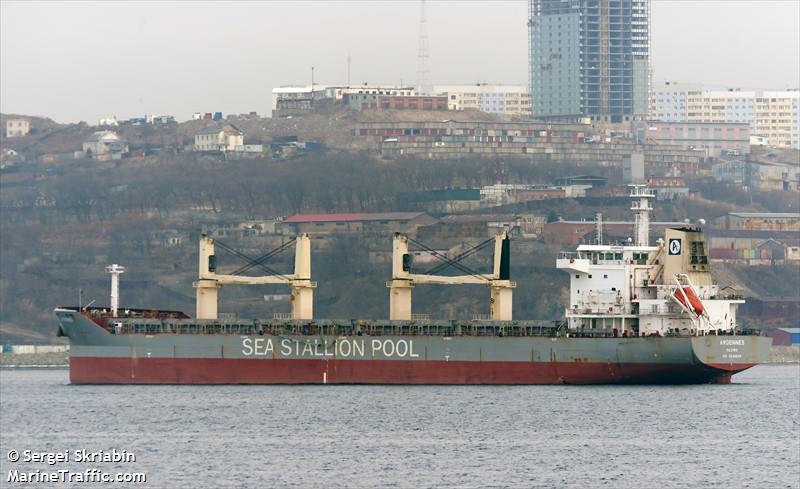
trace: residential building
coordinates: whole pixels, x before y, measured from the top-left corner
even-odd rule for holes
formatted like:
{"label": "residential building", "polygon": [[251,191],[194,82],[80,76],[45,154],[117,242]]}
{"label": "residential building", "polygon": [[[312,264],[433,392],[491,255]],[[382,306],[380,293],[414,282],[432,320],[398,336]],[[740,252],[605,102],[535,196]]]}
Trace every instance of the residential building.
{"label": "residential building", "polygon": [[333,98],[339,100],[343,99],[346,94],[367,94],[391,96],[413,96],[417,95],[415,87],[392,85],[371,85],[365,84],[363,85],[354,85],[334,86],[330,87]]}
{"label": "residential building", "polygon": [[323,101],[341,101],[346,94],[367,94],[389,96],[413,96],[417,94],[413,87],[409,87],[386,85],[321,85],[285,86],[272,89],[272,117],[284,117],[305,114],[311,112],[315,103]]}
{"label": "residential building", "polygon": [[311,235],[324,235],[346,233],[357,234],[373,232],[387,235],[394,232],[415,233],[418,227],[431,224],[438,220],[423,212],[389,212],[385,213],[341,213],[319,214],[299,214],[285,218],[279,225],[282,234],[296,235],[302,233],[307,233]]}
{"label": "residential building", "polygon": [[751,137],[749,124],[745,122],[696,122],[654,121],[640,122],[632,122],[632,130],[639,141],[657,144],[665,144],[676,145],[697,150],[704,150],[707,157],[717,157],[729,154],[744,155],[750,153],[750,141]]}
{"label": "residential building", "polygon": [[128,142],[122,138],[115,132],[108,130],[94,132],[88,139],[83,142],[82,147],[85,156],[91,158],[100,160],[115,159],[121,159],[129,150]]}
{"label": "residential building", "polygon": [[238,146],[244,146],[244,133],[230,123],[221,128],[210,128],[200,132],[195,135],[195,143],[194,147],[195,151],[219,151],[223,152],[230,151],[236,151]]}
{"label": "residential building", "polygon": [[483,83],[472,85],[442,85],[434,86],[434,93],[447,96],[449,110],[477,110],[488,113],[529,117],[531,109],[529,87],[521,85],[491,85]]}
{"label": "residential building", "polygon": [[285,117],[304,114],[311,112],[313,106],[316,101],[333,98],[332,93],[323,86],[286,86],[272,89],[272,117]]}
{"label": "residential building", "polygon": [[471,157],[497,158],[503,155],[552,160],[589,161],[602,161],[615,166],[621,166],[622,156],[634,152],[643,152],[649,175],[658,175],[696,171],[703,156],[702,152],[672,145],[640,145],[628,139],[618,138],[601,138],[602,133],[589,125],[537,121],[519,122],[460,122],[446,120],[442,121],[392,122],[362,122],[355,127],[353,134],[373,141],[378,152],[385,157],[415,156],[432,159]]}
{"label": "residential building", "polygon": [[10,119],[6,121],[6,138],[21,137],[26,136],[30,131],[30,122],[26,119]]}
{"label": "residential building", "polygon": [[572,121],[585,117],[598,121],[615,123],[645,118],[648,110],[650,77],[649,17],[651,0],[529,0],[528,24],[529,32],[529,80],[533,117],[540,118]]}
{"label": "residential building", "polygon": [[411,96],[399,95],[379,95],[367,93],[346,93],[343,97],[343,102],[353,110],[368,110],[372,109],[395,110],[414,110],[437,111],[448,110],[448,100],[446,96],[419,96],[415,95]]}
{"label": "residential building", "polygon": [[119,122],[115,116],[112,116],[101,119],[98,120],[98,126],[109,126],[107,127],[119,126]]}
{"label": "residential building", "polygon": [[749,124],[750,135],[769,146],[800,148],[800,90],[743,90],[739,89],[715,90],[706,89],[699,85],[665,82],[656,85],[651,99],[650,116],[652,120],[668,122],[743,123]]}

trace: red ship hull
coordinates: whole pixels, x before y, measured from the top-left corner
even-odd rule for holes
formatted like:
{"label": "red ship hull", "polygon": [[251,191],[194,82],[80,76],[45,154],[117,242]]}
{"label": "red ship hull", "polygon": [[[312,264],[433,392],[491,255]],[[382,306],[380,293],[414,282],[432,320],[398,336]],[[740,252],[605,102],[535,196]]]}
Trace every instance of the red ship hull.
{"label": "red ship hull", "polygon": [[649,363],[525,362],[405,361],[290,359],[253,360],[243,359],[86,357],[74,357],[70,358],[70,381],[75,384],[363,384],[437,384],[441,385],[492,384],[504,385],[525,384],[605,384],[628,383],[654,384],[665,383],[729,383],[733,374],[753,366],[755,364],[724,364],[720,365]]}

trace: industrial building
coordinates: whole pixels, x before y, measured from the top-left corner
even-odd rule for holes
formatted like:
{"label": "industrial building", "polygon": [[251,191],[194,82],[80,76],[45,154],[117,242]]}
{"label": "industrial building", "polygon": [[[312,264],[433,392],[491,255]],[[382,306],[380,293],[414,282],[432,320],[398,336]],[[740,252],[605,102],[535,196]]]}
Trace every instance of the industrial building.
{"label": "industrial building", "polygon": [[715,230],[709,242],[709,257],[714,260],[745,265],[763,265],[800,264],[800,237],[797,233],[769,231],[735,231]]}
{"label": "industrial building", "polygon": [[779,328],[772,331],[770,335],[773,340],[773,346],[800,346],[800,327],[793,328]]}
{"label": "industrial building", "polygon": [[712,176],[718,181],[736,184],[747,189],[762,191],[800,191],[800,167],[795,165],[734,160],[713,164],[712,169]]}
{"label": "industrial building", "polygon": [[800,232],[800,213],[771,213],[749,212],[732,212],[715,220],[715,227],[719,229],[732,230],[765,231],[794,232]]}
{"label": "industrial building", "polygon": [[705,151],[707,157],[718,157],[728,154],[745,155],[750,153],[750,126],[745,122],[691,122],[637,121],[632,123],[632,131],[639,141],[661,144],[677,145],[692,149]]}
{"label": "industrial building", "polygon": [[647,178],[647,184],[656,196],[656,200],[673,200],[677,198],[686,197],[690,195],[690,191],[685,181],[685,177],[665,176],[651,177]]}
{"label": "industrial building", "polygon": [[650,0],[528,0],[529,56],[529,80],[533,117],[573,121],[585,117],[595,121],[616,123],[645,118],[648,112],[650,75],[650,30],[649,26]]}
{"label": "industrial building", "polygon": [[762,138],[766,145],[773,147],[800,148],[800,90],[743,90],[739,89],[715,90],[705,89],[701,85],[666,82],[655,85],[651,101],[650,119],[669,122],[742,123],[749,124],[751,137]]}

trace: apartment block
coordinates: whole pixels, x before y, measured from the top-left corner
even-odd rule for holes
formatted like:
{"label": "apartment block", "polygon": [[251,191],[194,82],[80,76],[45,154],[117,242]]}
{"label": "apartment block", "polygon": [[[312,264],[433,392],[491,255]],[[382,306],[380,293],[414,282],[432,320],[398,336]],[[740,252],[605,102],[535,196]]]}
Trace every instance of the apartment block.
{"label": "apartment block", "polygon": [[800,148],[800,90],[742,90],[738,89],[718,90],[708,90],[699,85],[667,82],[656,85],[651,99],[650,110],[650,119],[658,121],[671,122],[738,123],[747,123],[750,128],[750,135],[768,146],[782,148]]}
{"label": "apartment block", "polygon": [[520,85],[500,85],[477,84],[473,85],[440,85],[434,87],[434,92],[446,96],[448,101],[449,110],[477,110],[489,113],[516,116],[530,116],[530,95],[526,86]]}
{"label": "apartment block", "polygon": [[648,108],[650,77],[650,55],[649,0],[529,0],[529,79],[533,116],[537,118],[571,121],[588,116],[593,121],[617,123],[646,118]]}

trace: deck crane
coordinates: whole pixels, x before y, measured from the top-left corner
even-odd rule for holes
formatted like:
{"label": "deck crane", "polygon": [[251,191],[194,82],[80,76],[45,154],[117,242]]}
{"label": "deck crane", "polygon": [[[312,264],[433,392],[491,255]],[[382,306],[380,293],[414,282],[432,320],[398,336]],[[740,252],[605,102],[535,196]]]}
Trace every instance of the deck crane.
{"label": "deck crane", "polygon": [[[313,290],[317,285],[311,278],[310,240],[307,234],[301,234],[294,239],[267,253],[258,258],[253,259],[205,235],[201,236],[199,248],[199,271],[198,280],[192,284],[196,291],[196,318],[201,319],[218,319],[218,290],[221,285],[242,285],[287,284],[291,289],[292,319],[313,319]],[[263,264],[268,258],[287,248],[295,242],[294,274],[281,274]],[[248,261],[248,264],[229,274],[216,274],[216,265],[215,244],[237,256]],[[256,266],[264,269],[269,275],[257,276],[248,276],[238,275]]]}
{"label": "deck crane", "polygon": [[[403,234],[396,233],[393,240],[392,280],[386,283],[390,291],[390,320],[412,320],[412,289],[418,284],[462,285],[467,284],[482,284],[490,286],[491,320],[512,321],[512,294],[517,282],[510,281],[509,244],[508,232],[504,230],[494,238],[486,241],[452,259],[448,258]],[[493,272],[489,274],[478,274],[458,262],[492,242],[494,241],[494,251]],[[411,272],[411,256],[409,252],[409,241],[423,248],[444,263],[426,273],[416,274]],[[467,275],[451,276],[434,275],[438,271],[448,266],[454,266]]]}

